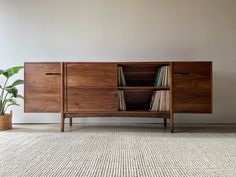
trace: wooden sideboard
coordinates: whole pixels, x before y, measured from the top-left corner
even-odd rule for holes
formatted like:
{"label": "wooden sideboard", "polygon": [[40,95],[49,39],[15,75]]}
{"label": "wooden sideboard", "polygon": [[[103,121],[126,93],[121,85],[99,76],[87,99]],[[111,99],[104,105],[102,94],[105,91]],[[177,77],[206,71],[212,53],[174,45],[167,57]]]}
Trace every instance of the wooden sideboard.
{"label": "wooden sideboard", "polygon": [[[186,62],[182,62],[38,62],[29,62],[25,63],[24,77],[25,81],[24,96],[25,94],[24,112],[50,113],[49,112],[61,113],[61,131],[64,131],[65,118],[69,118],[70,126],[72,126],[72,118],[81,117],[144,117],[163,118],[165,128],[167,125],[167,119],[169,119],[171,133],[174,132],[174,113],[212,113],[212,62],[208,61],[200,61]],[[160,91],[165,90],[169,92],[169,99],[168,101],[169,107],[169,111],[150,111],[149,107],[152,97],[154,91]],[[167,87],[159,87],[153,85],[157,71],[162,66],[169,66],[168,77],[169,83]],[[118,107],[118,99],[117,92],[123,90],[126,106],[126,111],[121,111]],[[127,85],[123,86],[118,85],[118,68],[120,65],[123,69]]]}

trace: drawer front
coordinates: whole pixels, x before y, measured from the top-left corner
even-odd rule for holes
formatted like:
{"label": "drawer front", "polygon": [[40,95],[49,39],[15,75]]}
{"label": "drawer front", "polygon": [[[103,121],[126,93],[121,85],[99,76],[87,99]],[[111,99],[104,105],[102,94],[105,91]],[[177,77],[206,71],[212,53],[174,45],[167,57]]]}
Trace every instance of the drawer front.
{"label": "drawer front", "polygon": [[94,86],[99,87],[97,86],[116,87],[117,85],[117,66],[116,64],[104,63],[82,63],[80,64],[74,63],[70,64],[65,64],[66,70],[65,68],[66,74],[66,85],[69,87],[77,87],[81,86],[83,87],[90,86]]}
{"label": "drawer front", "polygon": [[173,74],[184,74],[188,73],[192,74],[196,74],[209,76],[212,73],[208,72],[211,71],[212,66],[212,62],[173,62],[173,66],[172,64],[173,70]]}
{"label": "drawer front", "polygon": [[173,104],[174,112],[179,113],[212,113],[212,62],[173,62],[172,68],[173,78]]}
{"label": "drawer front", "polygon": [[24,111],[27,112],[60,112],[60,99],[61,101],[60,92],[60,85],[61,81],[60,70],[60,63],[25,63],[24,74],[24,78],[25,82],[24,87]]}
{"label": "drawer front", "polygon": [[94,112],[98,111],[107,112],[112,112],[117,111],[117,94],[115,89],[101,88],[68,88],[66,91],[66,112]]}
{"label": "drawer front", "polygon": [[206,91],[202,90],[201,91],[197,90],[193,91],[192,90],[190,91],[183,91],[185,92],[179,91],[175,91],[173,96],[174,108],[174,112],[177,113],[210,113],[212,108],[211,107],[211,95],[210,91],[204,90]]}
{"label": "drawer front", "polygon": [[174,74],[173,77],[173,81],[174,85],[173,89],[176,90],[211,90],[211,78],[210,76],[198,75],[193,74],[183,75],[179,74],[181,75]]}

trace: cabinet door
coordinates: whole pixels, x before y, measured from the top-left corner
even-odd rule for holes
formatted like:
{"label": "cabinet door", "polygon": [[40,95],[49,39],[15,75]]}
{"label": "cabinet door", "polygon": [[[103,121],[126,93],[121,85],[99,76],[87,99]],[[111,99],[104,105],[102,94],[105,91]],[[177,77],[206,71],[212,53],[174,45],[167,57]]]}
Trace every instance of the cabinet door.
{"label": "cabinet door", "polygon": [[117,107],[116,90],[111,88],[68,88],[66,91],[66,111],[69,112],[112,112],[117,111]]}
{"label": "cabinet door", "polygon": [[117,66],[116,64],[108,63],[70,63],[65,65],[66,79],[66,86],[71,87],[100,87],[98,86],[105,87],[116,87],[117,85]]}
{"label": "cabinet door", "polygon": [[60,67],[60,63],[25,63],[24,74],[25,79],[24,92],[25,99],[24,104],[24,111],[27,112],[60,112],[60,99],[61,101],[60,92],[61,74]]}
{"label": "cabinet door", "polygon": [[212,113],[212,62],[173,62],[172,68],[173,78],[173,108],[175,113]]}

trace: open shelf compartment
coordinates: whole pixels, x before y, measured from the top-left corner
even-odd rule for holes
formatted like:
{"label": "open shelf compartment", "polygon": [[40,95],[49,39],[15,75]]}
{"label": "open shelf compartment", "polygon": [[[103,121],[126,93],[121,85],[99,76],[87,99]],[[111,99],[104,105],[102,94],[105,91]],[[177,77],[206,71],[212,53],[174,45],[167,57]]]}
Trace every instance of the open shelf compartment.
{"label": "open shelf compartment", "polygon": [[[120,101],[120,96],[118,95],[118,107],[117,105],[118,111],[139,112],[169,112],[169,108],[168,108],[170,103],[169,90],[157,90],[157,93],[156,90],[140,90],[132,89],[132,90],[118,90],[118,94],[121,91],[123,96],[123,101]],[[123,102],[125,102],[125,108],[123,108]],[[152,109],[150,109],[151,107],[151,101],[152,103]],[[154,99],[156,103],[154,105]],[[162,101],[157,101],[159,99]]]}
{"label": "open shelf compartment", "polygon": [[[154,83],[158,69],[163,66],[169,66],[169,63],[157,63],[153,64],[131,64],[133,65],[127,64],[119,64],[118,67],[122,67],[127,86],[128,87],[153,87],[155,86]],[[119,84],[118,85],[119,87]]]}

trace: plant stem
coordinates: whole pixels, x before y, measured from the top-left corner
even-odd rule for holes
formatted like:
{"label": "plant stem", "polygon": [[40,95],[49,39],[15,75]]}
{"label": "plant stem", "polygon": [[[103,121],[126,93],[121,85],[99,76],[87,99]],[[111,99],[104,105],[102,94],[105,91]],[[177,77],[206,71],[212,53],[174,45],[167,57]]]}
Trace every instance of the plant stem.
{"label": "plant stem", "polygon": [[1,105],[2,105],[0,109],[0,114],[3,115],[4,113],[4,106],[3,105],[5,98],[3,100],[4,94],[4,92],[9,78],[7,78],[4,84],[4,86],[1,93]]}
{"label": "plant stem", "polygon": [[3,110],[2,114],[5,114],[7,108],[5,109],[6,104],[7,102],[6,101],[8,94],[7,92],[3,100],[2,105],[2,112]]}
{"label": "plant stem", "polygon": [[2,102],[3,100],[4,93],[6,86],[6,85],[8,81],[9,78],[7,78],[4,84],[4,85],[1,96]]}
{"label": "plant stem", "polygon": [[9,106],[8,104],[3,112],[5,113],[8,107],[12,105],[10,103]]}

